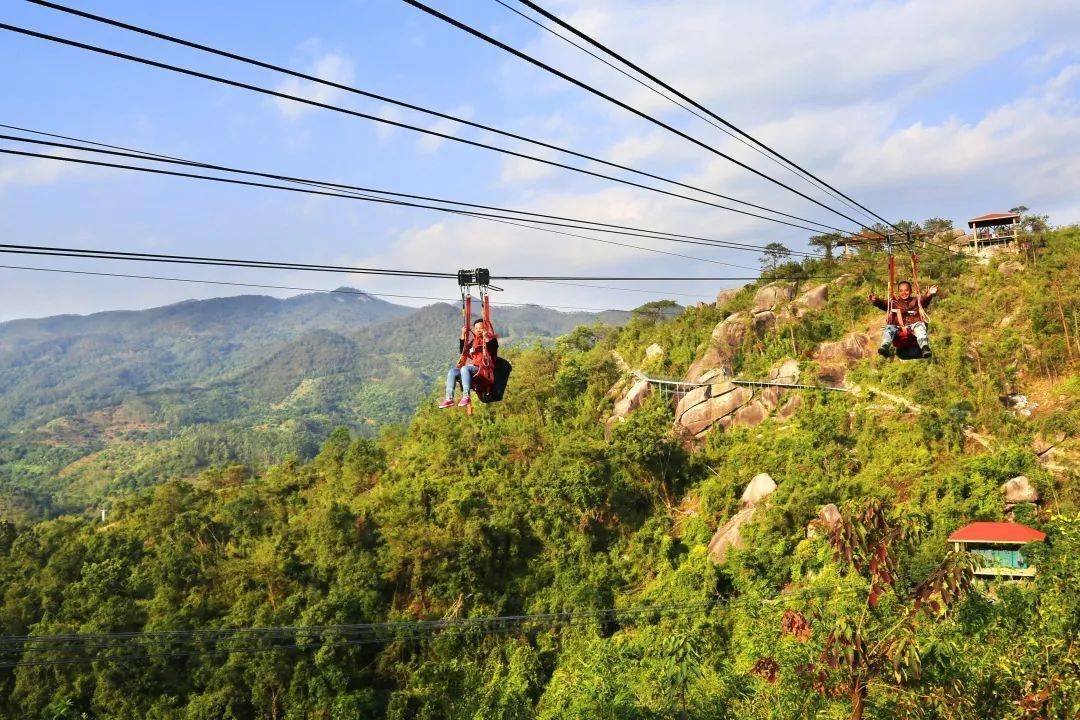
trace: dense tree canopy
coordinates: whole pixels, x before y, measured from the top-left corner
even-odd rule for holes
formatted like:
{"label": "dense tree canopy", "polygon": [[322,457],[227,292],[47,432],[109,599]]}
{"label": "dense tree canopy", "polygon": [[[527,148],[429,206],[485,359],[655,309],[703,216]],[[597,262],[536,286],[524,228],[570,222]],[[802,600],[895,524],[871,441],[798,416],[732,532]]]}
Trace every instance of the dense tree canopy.
{"label": "dense tree canopy", "polygon": [[[321,643],[264,653],[211,645],[179,654],[168,642],[134,641],[124,648],[5,646],[0,671],[0,714],[9,718],[209,720],[391,718],[843,718],[1072,718],[1080,709],[1080,520],[1075,467],[1051,468],[1032,449],[1034,441],[1075,436],[1080,425],[1080,385],[1069,322],[1080,305],[1080,229],[1052,232],[1036,263],[1017,273],[940,256],[927,258],[925,274],[943,286],[932,329],[936,353],[931,363],[855,362],[849,380],[910,399],[919,413],[864,393],[806,393],[793,419],[714,432],[691,444],[672,434],[672,403],[656,394],[604,436],[620,374],[613,354],[638,367],[654,342],[665,350],[656,372],[679,377],[703,352],[718,321],[751,305],[753,285],[718,306],[690,308],[669,319],[641,312],[624,328],[582,327],[551,345],[513,350],[513,384],[502,404],[478,407],[473,417],[424,404],[410,425],[367,438],[343,428],[331,432],[311,461],[284,459],[263,472],[232,463],[113,496],[108,517],[66,516],[0,531],[0,624],[4,636],[294,626],[514,615],[682,604],[691,610],[611,620],[599,615],[557,627],[517,626],[501,632],[446,632],[376,644]],[[838,261],[807,261],[806,275],[839,274],[826,308],[746,337],[731,359],[735,373],[760,378],[777,360],[794,356],[812,373],[815,348],[876,317],[864,295],[882,286],[883,258],[869,254]],[[1022,473],[1041,491],[1043,502],[1010,508],[1017,518],[1049,534],[1046,543],[1026,548],[1039,574],[1019,584],[973,580],[971,556],[950,554],[947,535],[970,520],[1000,520],[1007,512],[999,484]],[[758,472],[768,472],[779,484],[721,565],[705,549],[715,529],[738,511],[743,487]],[[1053,400],[1030,418],[1012,411],[1000,398],[1022,390]],[[823,504],[837,503],[843,521],[831,529],[813,524]],[[69,656],[86,662],[48,664]]]}

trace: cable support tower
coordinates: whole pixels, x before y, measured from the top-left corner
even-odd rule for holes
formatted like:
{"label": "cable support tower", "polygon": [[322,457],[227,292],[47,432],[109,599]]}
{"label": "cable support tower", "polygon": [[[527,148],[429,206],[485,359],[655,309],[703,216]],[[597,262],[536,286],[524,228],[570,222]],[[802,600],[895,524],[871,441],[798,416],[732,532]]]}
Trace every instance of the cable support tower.
{"label": "cable support tower", "polygon": [[858,225],[862,222],[759,170],[647,113],[636,108],[586,83],[478,30],[470,25],[455,19],[417,0],[401,0],[406,3],[436,18],[509,53],[566,81],[686,140],[699,147],[736,165],[767,181],[787,190],[830,212]]}
{"label": "cable support tower", "polygon": [[512,6],[503,0],[493,0],[498,4],[532,24],[595,59],[656,95],[694,116],[773,163],[793,176],[810,184],[857,213],[868,219],[871,223],[875,222],[874,217],[860,207],[829,188],[778,159],[693,107],[651,85],[588,48]]}
{"label": "cable support tower", "polygon": [[[645,184],[489,144],[354,110],[222,77],[7,24],[0,23],[1,29],[109,56],[309,105],[523,159],[625,185],[773,222],[788,224],[781,220]],[[40,0],[29,0],[38,4],[239,61],[270,69],[299,78],[406,108],[542,147],[750,207],[818,227],[809,229],[814,233],[825,229],[848,234],[852,233],[832,225],[780,211],[631,167],[518,134],[310,75],[286,68],[106,18]]]}
{"label": "cable support tower", "polygon": [[799,173],[806,179],[825,191],[839,195],[839,199],[850,207],[852,206],[894,228],[899,229],[893,223],[852,198],[811,172],[802,167],[773,148],[763,143],[706,107],[612,49],[556,16],[531,0],[517,0],[524,5],[577,36],[666,90],[673,93],[679,98],[708,115],[761,150],[766,151]]}

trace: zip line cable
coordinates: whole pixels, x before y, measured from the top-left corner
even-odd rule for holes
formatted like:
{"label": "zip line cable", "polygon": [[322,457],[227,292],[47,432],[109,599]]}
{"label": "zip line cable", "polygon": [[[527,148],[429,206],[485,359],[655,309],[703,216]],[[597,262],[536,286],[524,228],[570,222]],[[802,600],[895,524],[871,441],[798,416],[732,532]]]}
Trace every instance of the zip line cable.
{"label": "zip line cable", "polygon": [[[14,265],[0,265],[0,269],[44,272],[79,275],[150,280],[237,287],[286,290],[332,294],[346,294],[384,298],[417,299],[460,304],[461,298],[363,291],[345,288],[330,289],[283,285],[226,281],[153,275],[119,273]],[[490,301],[495,305],[507,307],[526,307],[535,306],[563,310],[572,310],[596,312],[632,312],[632,309],[591,307],[532,303],[519,303],[500,301]],[[603,289],[650,293],[655,291],[636,288],[604,287]],[[685,293],[657,292],[661,295],[684,295],[692,297],[702,297]],[[578,285],[582,287],[603,287],[590,285]],[[571,284],[569,283],[548,283],[552,284]]]}
{"label": "zip line cable", "polygon": [[[650,247],[618,242],[564,231],[524,224],[530,222],[645,238],[702,246],[739,250],[750,249],[719,244],[723,241],[694,240],[605,229],[515,217],[511,219],[505,216],[445,208],[358,194],[350,191],[333,192],[189,173],[36,153],[0,148],[0,154],[5,154],[151,173],[158,175],[207,180],[236,185],[281,190],[314,195],[359,200],[394,206],[417,207],[571,237],[579,238],[595,242],[630,248],[707,263],[745,268],[731,263],[672,252]],[[796,251],[789,251],[790,254],[809,255]]]}
{"label": "zip line cable", "polygon": [[825,209],[858,225],[862,225],[862,222],[743,162],[672,126],[592,86],[470,26],[447,15],[417,0],[401,0],[406,3],[436,18],[532,64],[628,111],[734,164]]}
{"label": "zip line cable", "polygon": [[[531,0],[517,0],[544,17],[576,35],[663,88],[671,92],[761,148],[772,154],[800,172],[836,193],[886,224],[898,230],[897,226],[847,195],[769,146],[763,143],[659,78],[543,8]],[[414,0],[404,0],[412,5]]]}
{"label": "zip line cable", "polygon": [[849,208],[870,220],[871,224],[876,221],[873,216],[826,187],[821,186],[738,135],[706,115],[699,112],[691,106],[645,82],[602,56],[592,51],[502,0],[493,0],[498,4],[548,33],[595,59],[646,89],[698,118],[776,165],[795,177],[809,183]]}
{"label": "zip line cable", "polygon": [[[410,270],[400,270],[256,260],[251,260],[128,251],[85,249],[16,244],[0,244],[0,253],[88,259],[114,260],[261,269],[378,275],[424,279],[457,279],[457,274]],[[490,279],[504,281],[567,281],[601,282],[610,281],[673,282],[704,281],[709,282],[730,281],[755,282],[763,279],[778,280],[834,279],[840,275],[800,275],[796,277],[734,276],[576,276],[492,275]]]}
{"label": "zip line cable", "polygon": [[[465,215],[480,218],[502,217],[507,219],[629,236],[672,241],[676,238],[699,241],[691,244],[705,244],[735,250],[761,252],[766,249],[759,245],[603,222],[421,195],[322,181],[206,163],[125,148],[125,151],[104,149],[9,135],[0,133],[0,139],[12,141],[114,156],[168,163],[277,180],[333,190],[332,196],[367,200],[377,202]],[[408,198],[508,213],[512,216],[497,216],[470,210],[447,208],[377,197],[370,193],[378,193],[396,198]],[[151,172],[164,172],[141,167],[105,163],[105,167]],[[95,163],[57,155],[32,155],[44,159]],[[181,177],[197,179],[221,180],[221,178],[181,173]],[[273,185],[259,184],[255,186],[273,189],[299,190]],[[754,268],[698,258],[690,258],[748,269]],[[801,256],[820,257],[814,253],[790,251]],[[90,145],[103,145],[92,141],[79,140]],[[31,133],[44,134],[34,130],[23,130]],[[525,215],[530,217],[513,217],[517,215]]]}
{"label": "zip line cable", "polygon": [[37,5],[162,40],[306,80],[444,119],[595,162],[707,194],[758,209],[842,232],[839,228],[785,213],[648,172],[583,153],[491,126],[326,79],[267,62],[114,19],[45,0],[27,0]]}
{"label": "zip line cable", "polygon": [[[602,179],[747,216],[803,229],[807,228],[782,220],[671,191],[524,153],[363,112],[266,88],[187,68],[100,47],[0,22],[0,29],[162,69],[309,105],[451,141],[473,146]],[[766,211],[838,232],[851,235],[857,234],[827,224],[755,205]],[[752,205],[744,201],[722,196],[735,202]],[[700,192],[717,195],[708,191],[689,186]],[[813,232],[822,232],[817,228],[809,228]],[[597,162],[612,164],[597,158]]]}
{"label": "zip line cable", "polygon": [[[490,636],[518,631],[538,631],[572,626],[583,621],[630,624],[643,621],[652,623],[710,611],[719,601],[706,601],[647,606],[637,608],[573,611],[528,615],[318,626],[204,629],[172,631],[148,631],[40,636],[0,636],[0,668],[45,667],[98,662],[118,662],[233,653],[250,654],[287,650],[305,650],[324,647],[343,647],[472,635]],[[60,654],[53,657],[33,657],[53,652]],[[104,651],[118,651],[122,654],[98,654]]]}

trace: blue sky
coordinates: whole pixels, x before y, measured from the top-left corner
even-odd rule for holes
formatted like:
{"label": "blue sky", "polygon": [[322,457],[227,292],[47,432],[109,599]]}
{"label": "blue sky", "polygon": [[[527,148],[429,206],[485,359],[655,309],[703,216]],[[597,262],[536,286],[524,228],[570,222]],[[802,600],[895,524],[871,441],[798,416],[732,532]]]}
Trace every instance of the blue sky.
{"label": "blue sky", "polygon": [[[563,2],[550,7],[890,218],[944,216],[955,221],[1022,203],[1049,213],[1056,224],[1077,221],[1080,168],[1080,62],[1073,40],[1080,35],[1080,11],[1076,2],[869,2],[723,3],[710,0]],[[345,116],[1,32],[0,64],[9,71],[0,102],[0,122],[254,169],[484,202],[762,244],[775,240],[800,249],[808,234],[499,156]],[[743,274],[744,270],[419,211],[165,178],[4,157],[0,161],[0,236],[22,243],[444,270],[484,265],[501,274]],[[115,0],[86,0],[79,7],[527,134],[821,220],[829,215],[632,116],[394,0],[320,2],[143,3]],[[280,76],[20,2],[8,2],[0,14],[6,22],[131,52],[472,137],[479,135],[356,97],[305,86]],[[211,286],[0,270],[6,296],[0,319],[137,307],[240,292]],[[489,0],[431,0],[439,8],[571,72],[765,170],[774,167]],[[4,263],[328,288],[346,284],[374,291],[452,297],[452,283],[246,270],[200,269],[11,256]],[[504,299],[596,307],[633,307],[647,296],[592,288],[508,284]],[[755,267],[755,255],[643,241],[661,249]],[[657,294],[711,297],[724,283],[658,283]]]}

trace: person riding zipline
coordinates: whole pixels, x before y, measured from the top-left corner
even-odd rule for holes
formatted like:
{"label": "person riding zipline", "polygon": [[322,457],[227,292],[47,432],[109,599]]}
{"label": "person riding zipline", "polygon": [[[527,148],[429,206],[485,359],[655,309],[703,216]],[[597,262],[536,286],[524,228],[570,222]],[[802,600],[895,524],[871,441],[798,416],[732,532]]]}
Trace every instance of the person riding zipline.
{"label": "person riding zipline", "polygon": [[931,356],[925,310],[939,290],[936,284],[920,297],[913,295],[912,284],[908,281],[901,281],[897,286],[897,295],[889,299],[881,298],[871,292],[868,300],[876,307],[888,313],[878,352],[885,357],[889,357],[894,341],[902,331],[909,331],[914,334],[923,358],[927,358]]}
{"label": "person riding zipline", "polygon": [[456,382],[460,380],[463,392],[461,400],[457,403],[461,407],[469,407],[471,403],[471,391],[473,378],[479,371],[484,361],[485,350],[492,360],[498,359],[498,338],[493,334],[489,337],[483,319],[477,319],[473,324],[471,333],[467,333],[463,326],[459,340],[460,358],[456,365],[450,368],[447,376],[445,397],[438,407],[447,408],[454,406],[453,396]]}

